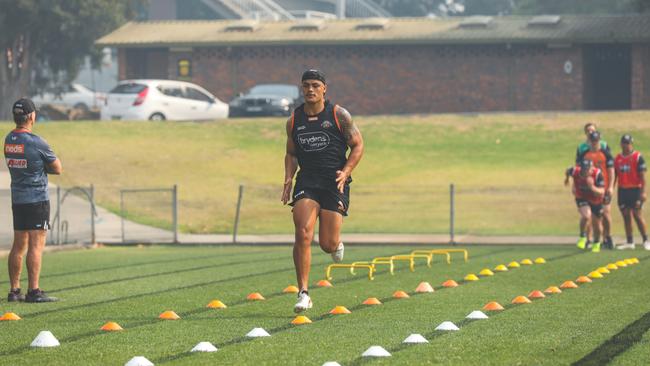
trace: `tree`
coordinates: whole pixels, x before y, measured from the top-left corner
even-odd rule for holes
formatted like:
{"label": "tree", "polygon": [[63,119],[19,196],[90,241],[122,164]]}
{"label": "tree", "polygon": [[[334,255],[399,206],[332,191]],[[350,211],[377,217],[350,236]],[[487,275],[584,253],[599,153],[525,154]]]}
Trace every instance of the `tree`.
{"label": "tree", "polygon": [[51,81],[74,78],[84,58],[89,55],[94,55],[97,61],[99,57],[99,50],[94,47],[94,40],[111,31],[135,15],[135,10],[141,3],[137,0],[0,0],[0,120],[11,118],[11,102],[29,93],[30,87],[37,89]]}

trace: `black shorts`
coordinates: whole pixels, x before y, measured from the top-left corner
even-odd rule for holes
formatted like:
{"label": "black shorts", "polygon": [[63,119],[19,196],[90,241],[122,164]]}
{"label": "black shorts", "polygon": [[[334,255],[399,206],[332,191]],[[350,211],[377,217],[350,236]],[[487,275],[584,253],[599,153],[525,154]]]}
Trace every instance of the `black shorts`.
{"label": "black shorts", "polygon": [[594,204],[586,200],[582,199],[576,199],[576,204],[578,208],[585,206],[589,206],[592,214],[593,215],[599,218],[602,217],[604,208],[602,203],[600,204]]}
{"label": "black shorts", "polygon": [[626,209],[638,209],[642,208],[643,203],[641,200],[641,188],[618,188],[618,205],[621,210]]}
{"label": "black shorts", "polygon": [[16,204],[12,205],[14,230],[22,231],[31,230],[48,230],[50,227],[49,219],[50,215],[50,202],[48,201],[25,204]]}
{"label": "black shorts", "polygon": [[344,194],[337,190],[317,188],[304,187],[297,183],[294,189],[292,201],[289,205],[293,206],[299,200],[305,198],[311,199],[319,203],[321,209],[337,212],[344,216],[347,216],[350,200],[349,201],[350,189],[348,184],[345,185]]}

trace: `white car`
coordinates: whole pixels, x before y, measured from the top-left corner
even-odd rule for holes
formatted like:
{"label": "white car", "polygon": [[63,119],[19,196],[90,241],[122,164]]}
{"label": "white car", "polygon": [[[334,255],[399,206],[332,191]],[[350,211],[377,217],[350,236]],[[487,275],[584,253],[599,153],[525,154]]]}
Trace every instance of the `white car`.
{"label": "white car", "polygon": [[186,82],[170,80],[125,80],[118,83],[116,87],[108,93],[105,104],[101,109],[101,120],[210,120],[227,118],[229,109],[228,104],[222,102],[200,86]]}
{"label": "white car", "polygon": [[37,94],[31,98],[38,108],[48,105],[60,107],[67,111],[74,109],[79,109],[83,111],[99,110],[104,103],[106,97],[104,93],[96,92],[89,88],[83,85],[73,83],[56,92],[50,92],[42,94]]}

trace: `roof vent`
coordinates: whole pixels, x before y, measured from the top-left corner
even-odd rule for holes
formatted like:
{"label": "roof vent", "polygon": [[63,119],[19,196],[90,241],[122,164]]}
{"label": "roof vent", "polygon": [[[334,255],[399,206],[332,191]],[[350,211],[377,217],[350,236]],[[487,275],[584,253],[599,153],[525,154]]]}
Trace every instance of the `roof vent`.
{"label": "roof vent", "polygon": [[390,21],[386,18],[367,18],[355,26],[355,30],[384,30],[388,28]]}
{"label": "roof vent", "polygon": [[297,22],[290,27],[290,31],[321,31],[325,26],[325,22],[321,19],[305,19]]}
{"label": "roof vent", "polygon": [[469,16],[471,17],[464,18],[464,20],[459,23],[459,28],[467,29],[470,28],[487,28],[489,24],[493,21],[493,17],[489,16]]}
{"label": "roof vent", "polygon": [[259,29],[259,22],[256,20],[242,20],[240,21],[232,22],[224,28],[224,32],[253,32]]}
{"label": "roof vent", "polygon": [[556,26],[561,20],[561,16],[557,15],[545,15],[541,16],[536,16],[531,19],[527,24],[528,27],[549,27]]}

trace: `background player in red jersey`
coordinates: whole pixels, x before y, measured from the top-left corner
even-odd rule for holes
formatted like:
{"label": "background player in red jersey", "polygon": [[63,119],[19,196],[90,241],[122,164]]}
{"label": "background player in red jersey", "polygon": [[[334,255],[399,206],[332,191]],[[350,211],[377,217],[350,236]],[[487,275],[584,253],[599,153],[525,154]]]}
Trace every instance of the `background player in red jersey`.
{"label": "background player in red jersey", "polygon": [[593,230],[594,242],[592,246],[592,252],[600,252],[600,237],[602,230],[603,198],[605,192],[604,183],[604,179],[600,169],[594,167],[592,161],[584,159],[579,165],[568,169],[565,184],[568,184],[568,177],[573,178],[573,184],[572,191],[575,197],[576,204],[581,217],[580,224],[580,237],[577,246],[581,249],[586,249],[588,227],[589,229],[590,224]]}
{"label": "background player in red jersey", "polygon": [[633,145],[633,139],[631,135],[625,133],[620,140],[622,152],[615,159],[615,184],[618,184],[618,202],[620,210],[624,220],[627,243],[622,245],[617,246],[617,249],[634,249],[635,245],[633,240],[632,223],[632,216],[636,222],[637,226],[643,240],[643,245],[646,250],[650,250],[650,242],[648,241],[646,224],[642,215],[642,208],[643,204],[646,200],[645,183],[645,172],[647,169],[646,164],[640,152],[634,150]]}
{"label": "background player in red jersey", "polygon": [[[319,244],[324,251],[331,254],[334,261],[339,262],[343,259],[344,247],[340,239],[340,233],[343,217],[347,215],[352,170],[356,167],[363,155],[363,139],[349,112],[325,99],[327,88],[325,76],[318,70],[306,70],[302,76],[302,87],[305,103],[296,108],[286,125],[287,141],[286,146],[284,187],[281,200],[285,204],[292,198],[295,239],[293,255],[299,289],[298,300],[294,307],[295,312],[302,312],[312,307],[312,302],[308,292],[308,283],[311,260],[311,246],[316,220],[319,219]],[[295,187],[291,196],[293,179],[299,167]],[[346,155],[349,146],[350,154]]]}

